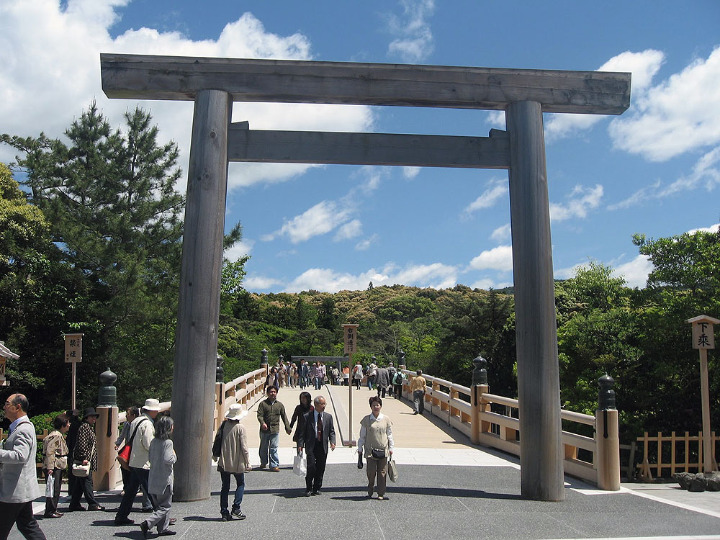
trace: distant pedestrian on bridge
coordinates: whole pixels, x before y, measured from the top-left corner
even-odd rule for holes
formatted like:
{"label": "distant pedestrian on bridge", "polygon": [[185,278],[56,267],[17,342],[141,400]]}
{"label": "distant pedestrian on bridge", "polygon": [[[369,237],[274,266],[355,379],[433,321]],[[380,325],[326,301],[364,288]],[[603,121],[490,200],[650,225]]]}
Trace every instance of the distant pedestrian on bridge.
{"label": "distant pedestrian on bridge", "polygon": [[358,363],[354,366],[352,375],[353,379],[353,384],[355,384],[357,390],[361,389],[360,388],[361,382],[363,375],[363,369],[362,364]]}
{"label": "distant pedestrian on bridge", "polygon": [[426,390],[426,381],[422,374],[422,370],[417,370],[416,375],[410,382],[410,391],[412,392],[415,409],[414,414],[422,414],[424,411],[424,398]]}
{"label": "distant pedestrian on bridge", "polygon": [[388,369],[384,367],[379,367],[376,369],[375,384],[377,388],[377,393],[378,397],[385,398],[386,394],[391,382]]}
{"label": "distant pedestrian on bridge", "polygon": [[301,360],[301,364],[299,370],[299,380],[300,388],[303,389],[309,385],[309,368],[308,364],[306,360]]}
{"label": "distant pedestrian on bridge", "polygon": [[382,401],[381,397],[373,396],[369,400],[372,413],[361,420],[361,427],[358,442],[358,452],[365,457],[367,462],[368,498],[374,495],[376,480],[377,484],[378,501],[386,499],[387,462],[393,453],[394,445],[392,430],[392,423],[389,418],[381,413]]}

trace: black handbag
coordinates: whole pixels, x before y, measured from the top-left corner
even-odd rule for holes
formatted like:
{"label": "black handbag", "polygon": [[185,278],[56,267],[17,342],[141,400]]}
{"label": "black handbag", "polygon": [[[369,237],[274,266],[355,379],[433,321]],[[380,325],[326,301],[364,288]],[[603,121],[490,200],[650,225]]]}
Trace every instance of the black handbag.
{"label": "black handbag", "polygon": [[375,459],[382,459],[386,458],[385,449],[373,449],[375,448],[371,449],[371,456]]}

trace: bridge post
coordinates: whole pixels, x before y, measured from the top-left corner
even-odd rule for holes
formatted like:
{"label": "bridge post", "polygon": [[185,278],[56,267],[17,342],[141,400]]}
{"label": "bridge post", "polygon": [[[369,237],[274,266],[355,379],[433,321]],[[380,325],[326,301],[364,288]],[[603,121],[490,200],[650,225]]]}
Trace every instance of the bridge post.
{"label": "bridge post", "polygon": [[474,444],[480,444],[480,436],[483,431],[483,423],[480,417],[480,413],[489,410],[489,404],[484,402],[483,395],[489,392],[489,387],[487,383],[487,371],[485,367],[488,361],[479,355],[473,361],[475,368],[472,375],[471,414],[471,442]]}
{"label": "bridge post", "polygon": [[118,482],[119,472],[116,460],[117,453],[114,449],[114,443],[117,437],[118,429],[118,409],[116,397],[116,387],[114,386],[117,376],[109,369],[99,376],[101,384],[99,391],[98,405],[96,410],[99,415],[95,425],[97,456],[97,469],[93,474],[93,482],[96,490],[113,490]]}
{"label": "bridge post", "polygon": [[214,403],[220,291],[227,178],[227,136],[232,107],[232,98],[229,93],[217,90],[203,90],[198,92],[195,101],[188,175],[186,208],[172,395],[172,414],[175,421],[175,446],[179,459],[175,468],[174,501],[190,501],[210,498],[211,449],[214,418]]}
{"label": "bridge post", "polygon": [[595,413],[596,421],[596,430],[595,434],[597,454],[598,487],[603,490],[616,491],[620,489],[619,425],[619,415],[615,405],[615,393],[613,389],[614,380],[607,374],[598,379],[599,391],[599,406]]}
{"label": "bridge post", "polygon": [[507,130],[510,140],[510,159],[509,180],[516,321],[516,345],[518,368],[518,392],[520,429],[521,493],[524,498],[559,502],[565,499],[559,379],[551,236],[542,111],[542,104],[534,101],[511,102],[506,109]]}

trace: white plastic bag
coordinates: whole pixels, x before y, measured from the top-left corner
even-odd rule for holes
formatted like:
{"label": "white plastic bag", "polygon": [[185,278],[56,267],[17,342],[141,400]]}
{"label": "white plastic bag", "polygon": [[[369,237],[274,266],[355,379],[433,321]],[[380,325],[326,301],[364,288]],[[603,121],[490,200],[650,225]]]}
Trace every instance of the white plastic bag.
{"label": "white plastic bag", "polygon": [[307,468],[307,460],[304,451],[294,457],[293,471],[296,475],[304,477],[306,476]]}
{"label": "white plastic bag", "polygon": [[45,497],[48,498],[52,498],[54,494],[54,481],[53,474],[59,474],[57,473],[52,473],[47,476],[46,480]]}

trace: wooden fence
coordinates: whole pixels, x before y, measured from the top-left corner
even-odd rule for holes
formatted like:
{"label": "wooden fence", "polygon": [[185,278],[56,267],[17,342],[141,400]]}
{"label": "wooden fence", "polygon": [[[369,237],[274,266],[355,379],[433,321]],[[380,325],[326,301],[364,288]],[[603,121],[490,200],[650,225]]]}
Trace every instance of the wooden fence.
{"label": "wooden fence", "polygon": [[[677,435],[674,431],[668,436],[658,432],[657,436],[649,436],[648,432],[644,432],[643,436],[637,438],[637,442],[644,446],[642,463],[636,464],[640,475],[644,480],[652,481],[654,477],[651,470],[655,469],[655,477],[663,477],[665,472],[671,476],[677,472],[701,472],[703,468],[703,433],[699,432],[696,436],[686,432],[682,435]],[[716,436],[715,432],[711,432],[712,462],[713,470],[718,471],[716,456],[717,445],[720,437]]]}
{"label": "wooden fence", "polygon": [[[475,405],[473,405],[473,389],[439,378],[423,374],[430,387],[426,388],[425,401],[426,410],[468,436],[475,443],[498,449],[516,456],[520,456],[520,423],[518,417],[518,400],[488,393],[488,385],[479,385]],[[601,445],[608,439],[598,420],[605,421],[601,410],[594,416],[563,410],[560,416],[565,423],[590,426],[596,435],[591,437],[567,430],[562,430],[562,440],[564,447],[564,472],[597,485],[604,489],[619,490],[619,449],[611,459],[612,467],[617,467],[617,471],[603,470],[603,464],[608,462],[598,456],[602,451]],[[405,397],[412,399],[408,383],[415,375],[414,371],[403,370],[409,379],[403,389]],[[610,433],[610,439],[618,442],[617,423],[614,422],[614,433]],[[608,482],[614,486],[608,487],[607,476],[617,477],[616,481]],[[617,411],[608,411],[613,413],[617,419]]]}

